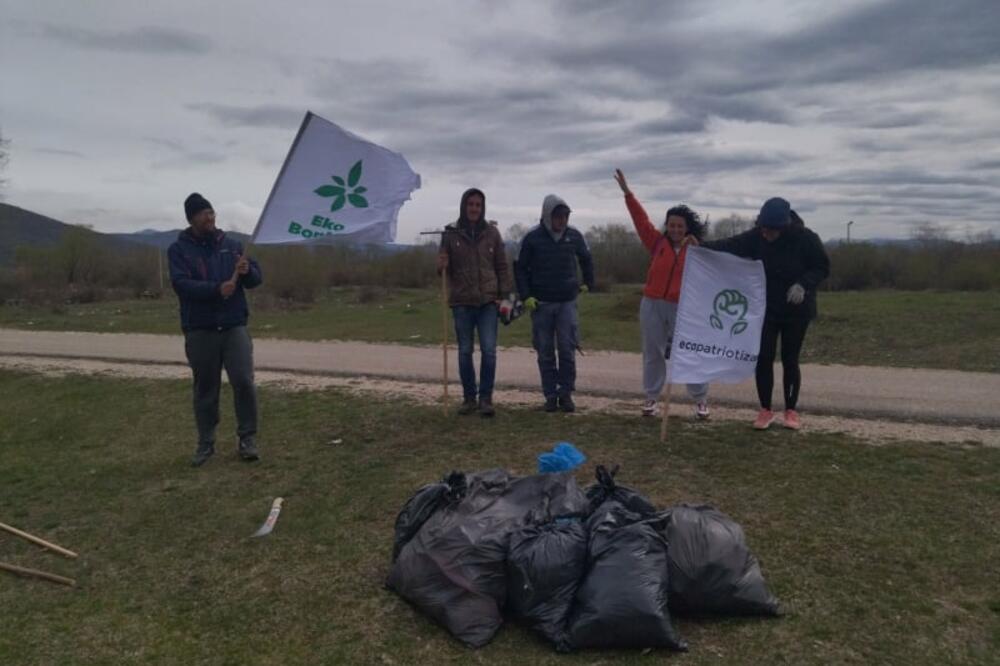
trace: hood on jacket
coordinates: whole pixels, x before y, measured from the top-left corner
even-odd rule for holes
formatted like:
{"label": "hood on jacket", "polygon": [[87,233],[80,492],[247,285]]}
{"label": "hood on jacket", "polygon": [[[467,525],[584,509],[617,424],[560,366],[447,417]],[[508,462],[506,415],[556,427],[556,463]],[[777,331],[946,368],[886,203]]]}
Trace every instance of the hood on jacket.
{"label": "hood on jacket", "polygon": [[554,240],[559,241],[565,231],[557,234],[552,230],[551,223],[552,212],[559,206],[564,206],[571,211],[565,200],[558,196],[553,194],[548,194],[543,201],[542,212],[540,220],[542,224],[553,238]]}
{"label": "hood on jacket", "polygon": [[478,188],[469,188],[461,195],[459,216],[456,224],[461,227],[468,227],[473,221],[466,218],[466,204],[468,199],[473,195],[479,195],[483,202],[481,215],[479,220],[474,221],[481,224],[486,222],[486,198],[484,193]]}

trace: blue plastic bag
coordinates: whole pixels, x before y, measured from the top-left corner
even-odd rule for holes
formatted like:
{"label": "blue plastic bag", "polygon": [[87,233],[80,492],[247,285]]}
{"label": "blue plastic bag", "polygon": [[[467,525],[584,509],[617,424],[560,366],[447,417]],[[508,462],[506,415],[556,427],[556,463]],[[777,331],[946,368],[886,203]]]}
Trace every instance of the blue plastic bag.
{"label": "blue plastic bag", "polygon": [[569,471],[583,464],[587,459],[585,455],[571,443],[565,442],[561,442],[555,445],[551,452],[544,452],[538,456],[538,473],[548,473]]}

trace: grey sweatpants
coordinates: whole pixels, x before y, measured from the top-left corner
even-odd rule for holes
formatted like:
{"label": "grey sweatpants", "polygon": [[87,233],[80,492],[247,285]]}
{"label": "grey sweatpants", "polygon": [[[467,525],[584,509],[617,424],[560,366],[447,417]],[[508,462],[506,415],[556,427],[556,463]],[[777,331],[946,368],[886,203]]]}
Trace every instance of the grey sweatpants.
{"label": "grey sweatpants", "polygon": [[[666,356],[670,348],[676,322],[677,304],[660,299],[654,299],[643,296],[640,306],[640,324],[642,339],[643,367],[643,388],[648,400],[658,400],[665,383],[667,366]],[[697,403],[706,400],[708,393],[708,383],[703,384],[687,384],[687,392]]]}
{"label": "grey sweatpants", "polygon": [[233,390],[238,438],[243,438],[257,433],[257,403],[253,369],[252,340],[245,326],[240,326],[221,331],[213,330],[194,330],[185,333],[185,352],[193,374],[193,406],[200,444],[214,443],[215,429],[219,421],[219,403],[221,383],[221,372],[224,367]]}

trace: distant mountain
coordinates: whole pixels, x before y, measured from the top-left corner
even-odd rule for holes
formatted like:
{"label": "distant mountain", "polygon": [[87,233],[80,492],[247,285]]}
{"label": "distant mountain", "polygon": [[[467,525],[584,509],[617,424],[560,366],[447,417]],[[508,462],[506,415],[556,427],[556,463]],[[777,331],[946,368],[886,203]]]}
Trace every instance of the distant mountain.
{"label": "distant mountain", "polygon": [[[0,266],[12,265],[17,247],[24,246],[46,247],[58,244],[67,230],[75,228],[71,225],[12,205],[0,203]],[[136,232],[106,234],[87,229],[86,234],[92,234],[95,239],[106,247],[123,250],[145,247],[155,247],[165,251],[176,239],[181,229],[167,230],[146,229]],[[366,248],[377,255],[393,254],[413,248],[413,245],[391,243],[383,245],[374,245]],[[227,235],[245,244],[249,243],[249,235],[240,232],[226,231]]]}
{"label": "distant mountain", "polygon": [[[57,220],[8,204],[0,203],[0,266],[9,265],[13,262],[17,248],[21,246],[47,247],[57,245],[68,230],[77,228]],[[85,229],[84,233],[92,235],[97,241],[113,249],[127,250],[137,248],[136,243],[128,238],[121,238]]]}
{"label": "distant mountain", "polygon": [[[145,229],[137,232],[108,234],[109,236],[132,242],[153,246],[166,250],[177,238],[182,229],[167,230],[167,231],[149,229]],[[241,232],[231,231],[225,231],[228,237],[235,238],[245,245],[249,242],[250,236]]]}

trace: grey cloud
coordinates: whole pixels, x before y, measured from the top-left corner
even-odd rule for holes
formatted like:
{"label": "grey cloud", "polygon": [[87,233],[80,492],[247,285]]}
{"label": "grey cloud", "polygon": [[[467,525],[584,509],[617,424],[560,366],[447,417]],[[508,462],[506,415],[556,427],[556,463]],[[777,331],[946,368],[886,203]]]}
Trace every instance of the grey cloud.
{"label": "grey cloud", "polygon": [[995,39],[1000,27],[1000,5],[990,0],[960,0],[944,3],[928,0],[893,0],[863,7],[838,19],[777,41],[778,50],[789,57],[792,63],[804,61],[813,65],[826,61],[825,65],[801,77],[802,81],[831,82],[867,78],[920,69],[940,70],[996,63],[1000,57],[1000,40]]}
{"label": "grey cloud", "polygon": [[679,21],[699,16],[708,11],[698,3],[692,3],[686,0],[632,0],[620,3],[610,3],[605,0],[559,0],[555,5],[556,13],[562,17],[577,20],[583,18],[602,25],[609,21],[615,21],[627,25],[632,25],[653,19],[663,19],[668,18],[673,21]]}
{"label": "grey cloud", "polygon": [[203,151],[198,151],[170,157],[154,161],[150,165],[150,167],[157,170],[170,169],[178,169],[187,168],[197,164],[218,164],[226,161],[227,157],[223,154]]}
{"label": "grey cloud", "polygon": [[80,159],[84,159],[86,156],[82,153],[78,151],[62,149],[42,148],[35,148],[32,152],[43,154],[66,157],[70,157]]}
{"label": "grey cloud", "polygon": [[880,137],[878,138],[860,138],[852,139],[847,142],[848,147],[860,152],[875,155],[885,153],[895,153],[908,151],[912,148],[911,144],[903,141],[890,141]]}
{"label": "grey cloud", "polygon": [[188,109],[206,114],[218,122],[229,126],[285,129],[298,127],[305,115],[304,108],[297,106],[273,105],[268,104],[264,105],[239,106],[235,105],[208,103],[196,103],[185,105]]}
{"label": "grey cloud", "polygon": [[892,129],[913,127],[932,124],[940,121],[941,117],[940,113],[932,111],[903,111],[893,106],[882,105],[873,107],[844,107],[820,114],[818,120],[825,123],[842,126],[859,127],[871,129]]}
{"label": "grey cloud", "polygon": [[211,50],[211,41],[206,37],[189,31],[151,26],[140,27],[132,30],[116,32],[91,30],[75,27],[70,27],[47,24],[42,27],[43,34],[52,39],[87,49],[155,54],[204,54]]}
{"label": "grey cloud", "polygon": [[[439,167],[494,170],[517,164],[522,172],[538,165],[616,146],[631,123],[618,112],[608,111],[586,99],[535,82],[466,88],[438,80],[425,71],[409,63],[381,62],[367,65],[340,61],[337,67],[324,67],[313,80],[309,90],[325,102],[320,105],[332,120],[346,124],[364,135],[367,127],[382,132],[388,146],[415,158],[433,159]],[[352,91],[350,97],[342,94],[344,89]]]}
{"label": "grey cloud", "polygon": [[226,161],[227,157],[223,152],[200,149],[191,149],[176,140],[157,137],[144,137],[142,141],[167,151],[167,155],[154,160],[150,163],[150,167],[156,170],[186,168],[196,164],[217,164]]}
{"label": "grey cloud", "polygon": [[879,170],[856,170],[812,176],[797,176],[784,180],[784,184],[795,185],[837,184],[848,185],[965,185],[969,186],[990,185],[990,181],[983,178],[956,174],[936,174],[909,168],[886,168]]}
{"label": "grey cloud", "polygon": [[663,119],[643,122],[637,125],[635,129],[638,133],[655,135],[660,134],[693,133],[699,133],[705,131],[709,118],[705,115],[691,115],[681,114]]}
{"label": "grey cloud", "polygon": [[[631,25],[610,24],[599,40],[553,40],[520,50],[523,58],[542,57],[563,73],[577,75],[582,81],[595,72],[616,71],[627,77],[638,77],[631,86],[633,96],[656,100],[672,92],[684,91],[695,96],[723,101],[708,112],[724,117],[743,118],[747,110],[731,109],[732,102],[748,99],[762,104],[765,92],[782,91],[768,103],[773,109],[787,108],[797,88],[830,83],[855,83],[920,71],[937,71],[1000,63],[1000,5],[992,0],[960,0],[948,3],[907,0],[892,0],[854,9],[835,18],[776,38],[744,30],[708,34],[697,26],[664,34],[665,20],[653,14]],[[892,118],[870,118],[869,127],[908,127],[923,119],[896,113]],[[747,119],[782,123],[784,118],[758,114]],[[584,17],[579,25],[586,27],[589,19]]]}
{"label": "grey cloud", "polygon": [[628,156],[618,159],[614,165],[604,163],[587,165],[574,169],[568,176],[577,180],[594,181],[608,180],[612,166],[620,168],[627,174],[645,175],[654,174],[658,177],[666,175],[690,180],[690,186],[679,183],[675,189],[655,189],[650,193],[657,198],[674,199],[678,197],[678,190],[687,190],[702,182],[705,175],[727,172],[740,172],[752,169],[777,166],[788,162],[792,156],[780,152],[732,154],[721,155],[685,146],[664,146],[651,148],[643,152],[632,152]]}
{"label": "grey cloud", "polygon": [[164,147],[177,152],[181,152],[185,149],[182,144],[176,140],[157,137],[143,137],[143,141],[156,146]]}

